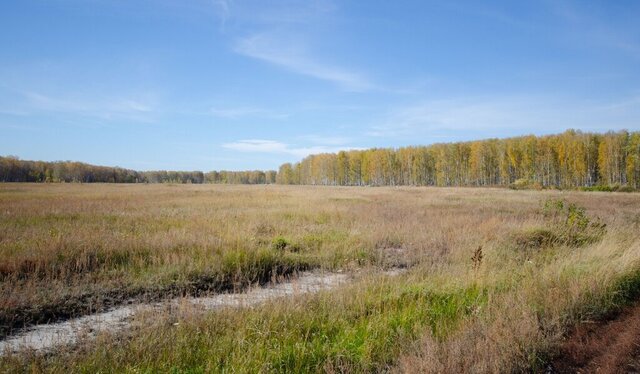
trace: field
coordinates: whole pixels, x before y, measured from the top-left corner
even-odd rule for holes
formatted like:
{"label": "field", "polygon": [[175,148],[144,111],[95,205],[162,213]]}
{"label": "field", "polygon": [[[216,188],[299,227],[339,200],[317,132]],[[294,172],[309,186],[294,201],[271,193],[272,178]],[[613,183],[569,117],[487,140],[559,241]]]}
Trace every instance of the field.
{"label": "field", "polygon": [[270,300],[258,305],[199,313],[187,306],[133,316],[133,327],[122,334],[105,332],[74,346],[62,346],[51,352],[8,352],[0,358],[0,371],[63,372],[379,372],[488,372],[543,371],[562,350],[565,338],[579,323],[609,316],[634,301],[640,291],[640,194],[551,191],[521,191],[488,188],[346,187],[272,186],[54,184],[0,184],[0,337],[5,338],[30,325],[69,319],[130,302],[140,303],[241,290],[253,284],[280,281],[304,271],[351,274],[351,281],[330,290]]}

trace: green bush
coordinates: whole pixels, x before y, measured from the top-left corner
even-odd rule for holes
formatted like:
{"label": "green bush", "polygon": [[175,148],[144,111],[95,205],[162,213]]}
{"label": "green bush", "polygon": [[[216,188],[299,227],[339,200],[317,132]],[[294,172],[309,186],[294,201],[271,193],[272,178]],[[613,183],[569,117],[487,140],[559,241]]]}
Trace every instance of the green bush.
{"label": "green bush", "polygon": [[519,190],[532,189],[539,190],[543,189],[543,187],[539,182],[535,182],[525,178],[521,178],[516,180],[508,186],[511,189],[515,190]]}
{"label": "green bush", "polygon": [[562,200],[553,200],[548,200],[543,204],[542,213],[546,221],[546,227],[528,230],[514,235],[513,240],[517,248],[525,250],[546,248],[558,245],[565,245],[571,247],[579,247],[596,242],[602,239],[606,231],[606,224],[602,223],[599,218],[592,218],[587,215],[585,209],[573,203],[567,203]]}
{"label": "green bush", "polygon": [[614,185],[600,185],[585,187],[580,188],[581,191],[596,192],[634,192],[638,191],[633,187],[628,185],[621,186],[616,184]]}
{"label": "green bush", "polygon": [[272,248],[276,250],[280,250],[281,251],[287,249],[287,247],[289,247],[291,243],[285,237],[279,236],[275,238],[274,238],[272,242]]}

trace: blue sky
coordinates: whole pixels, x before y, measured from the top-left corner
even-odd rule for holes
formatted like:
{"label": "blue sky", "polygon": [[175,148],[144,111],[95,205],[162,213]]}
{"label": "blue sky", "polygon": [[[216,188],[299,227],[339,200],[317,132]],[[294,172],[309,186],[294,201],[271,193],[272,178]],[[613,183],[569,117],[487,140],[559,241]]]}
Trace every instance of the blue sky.
{"label": "blue sky", "polygon": [[24,159],[74,160],[139,169],[232,170],[277,168],[283,162],[296,161],[310,153],[374,147],[393,147],[516,135],[557,133],[569,128],[596,131],[640,128],[640,1],[468,1],[304,0],[19,0],[0,3],[0,155],[16,155]]}

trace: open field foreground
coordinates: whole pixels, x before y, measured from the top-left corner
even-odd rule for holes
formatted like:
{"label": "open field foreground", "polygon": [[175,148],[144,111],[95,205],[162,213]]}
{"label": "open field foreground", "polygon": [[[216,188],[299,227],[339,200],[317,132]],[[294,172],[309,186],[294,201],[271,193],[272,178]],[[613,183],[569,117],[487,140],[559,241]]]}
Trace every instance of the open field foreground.
{"label": "open field foreground", "polygon": [[[589,340],[602,347],[616,344],[627,357],[638,351],[632,336],[621,336],[616,321],[584,325],[622,312],[619,321],[639,321],[640,308],[631,306],[640,293],[640,194],[462,188],[167,185],[0,184],[0,338],[6,341],[44,323],[67,321],[132,305],[163,305],[126,314],[126,327],[83,334],[70,344],[44,350],[6,350],[0,358],[0,372],[422,372],[497,372],[595,370],[624,370],[622,365],[638,365],[624,356],[587,362],[579,355],[592,355],[587,348],[577,346],[581,338],[602,330],[604,335]],[[313,286],[310,293],[295,285],[308,278],[337,279],[330,287]],[[233,300],[241,294],[246,302],[221,304],[207,310],[188,300]],[[263,294],[275,294],[256,303],[248,299],[252,293]]]}

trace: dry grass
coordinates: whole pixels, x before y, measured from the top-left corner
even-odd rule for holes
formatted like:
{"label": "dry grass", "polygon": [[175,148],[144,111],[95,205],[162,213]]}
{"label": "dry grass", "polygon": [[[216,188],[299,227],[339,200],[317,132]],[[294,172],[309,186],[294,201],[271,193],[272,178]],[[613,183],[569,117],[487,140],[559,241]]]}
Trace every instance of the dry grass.
{"label": "dry grass", "polygon": [[[35,371],[220,371],[322,371],[501,372],[540,369],[571,323],[602,314],[626,302],[640,287],[639,195],[629,194],[458,188],[347,188],[267,186],[153,185],[8,185],[0,185],[0,308],[6,329],[19,323],[78,314],[133,296],[162,297],[171,294],[202,292],[267,280],[275,274],[308,267],[354,269],[372,266],[412,265],[411,271],[396,279],[381,279],[373,275],[341,290],[240,311],[224,311],[196,317],[188,312],[152,317],[153,323],[140,316],[138,329],[124,340],[108,336],[85,349],[52,356],[15,356],[2,360],[8,370],[29,368]],[[564,217],[545,217],[544,203],[561,200],[585,208],[586,216],[607,225],[604,231],[575,231]],[[182,321],[178,329],[172,327],[176,317]]]}

